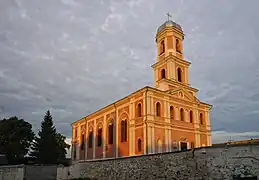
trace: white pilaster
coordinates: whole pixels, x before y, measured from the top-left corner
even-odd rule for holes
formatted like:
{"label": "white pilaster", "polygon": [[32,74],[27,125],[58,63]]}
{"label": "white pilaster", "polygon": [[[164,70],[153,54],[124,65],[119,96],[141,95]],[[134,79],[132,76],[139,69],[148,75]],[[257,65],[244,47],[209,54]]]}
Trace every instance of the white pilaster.
{"label": "white pilaster", "polygon": [[152,153],[155,153],[155,149],[156,151],[155,146],[156,141],[155,138],[155,128],[156,127],[152,126]]}
{"label": "white pilaster", "polygon": [[106,144],[107,138],[106,140],[107,134],[107,122],[106,113],[104,116],[103,128],[102,126],[103,130],[103,135],[102,133],[103,142],[102,147],[103,145],[103,158],[107,157],[106,156],[106,146],[107,142]]}
{"label": "white pilaster", "polygon": [[115,111],[116,121],[116,136],[115,134],[116,140],[116,157],[118,157],[118,153],[119,149],[118,150],[119,138],[119,129],[118,124],[119,126],[118,112],[116,107]]}
{"label": "white pilaster", "polygon": [[88,122],[86,122],[85,129],[85,159],[89,158],[87,157],[88,145],[88,137],[89,133]]}
{"label": "white pilaster", "polygon": [[149,124],[148,126],[148,145],[147,143],[148,150],[148,154],[152,153],[152,128]]}
{"label": "white pilaster", "polygon": [[146,150],[147,150],[146,146],[147,148],[147,145],[146,138],[147,140],[146,136],[147,128],[145,123],[143,127],[144,141],[143,139],[144,145],[144,154],[147,154]]}
{"label": "white pilaster", "polygon": [[96,134],[97,129],[96,124],[96,118],[94,121],[93,133],[94,131],[93,136],[93,159],[95,159],[96,151],[95,153],[96,149],[96,136],[97,132]]}
{"label": "white pilaster", "polygon": [[194,112],[194,120],[195,134],[195,147],[200,147],[201,146],[200,143],[200,133],[198,129],[199,129],[199,113],[197,109],[195,109]]}
{"label": "white pilaster", "polygon": [[168,143],[169,149],[170,153],[172,150],[172,131],[173,130],[169,129],[168,130],[169,144]]}

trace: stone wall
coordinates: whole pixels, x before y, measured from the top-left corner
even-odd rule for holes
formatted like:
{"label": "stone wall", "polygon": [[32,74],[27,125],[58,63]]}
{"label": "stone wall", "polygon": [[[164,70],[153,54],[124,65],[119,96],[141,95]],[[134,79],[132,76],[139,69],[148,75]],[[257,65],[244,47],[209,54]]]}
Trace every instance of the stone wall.
{"label": "stone wall", "polygon": [[255,176],[259,177],[259,144],[254,145],[236,145],[217,147],[211,147],[196,149],[194,151],[176,152],[160,154],[146,155],[142,156],[116,159],[93,161],[83,162],[75,164],[69,167],[58,167],[57,174],[57,180],[62,180],[75,178],[86,177],[100,180],[104,179],[106,180],[110,179],[114,180],[131,179],[175,179],[179,180],[194,179],[220,179],[218,180],[227,179],[233,179],[233,176]]}
{"label": "stone wall", "polygon": [[0,180],[23,180],[24,176],[24,167],[23,165],[19,165],[17,166],[0,166]]}

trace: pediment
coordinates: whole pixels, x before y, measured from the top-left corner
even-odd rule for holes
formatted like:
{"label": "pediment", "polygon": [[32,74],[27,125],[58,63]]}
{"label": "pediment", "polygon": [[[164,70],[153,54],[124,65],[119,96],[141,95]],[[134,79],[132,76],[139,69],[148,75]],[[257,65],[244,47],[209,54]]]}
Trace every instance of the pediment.
{"label": "pediment", "polygon": [[198,103],[200,103],[200,101],[194,96],[183,88],[181,87],[179,88],[167,91],[170,95],[172,95],[177,98],[186,100],[187,101]]}

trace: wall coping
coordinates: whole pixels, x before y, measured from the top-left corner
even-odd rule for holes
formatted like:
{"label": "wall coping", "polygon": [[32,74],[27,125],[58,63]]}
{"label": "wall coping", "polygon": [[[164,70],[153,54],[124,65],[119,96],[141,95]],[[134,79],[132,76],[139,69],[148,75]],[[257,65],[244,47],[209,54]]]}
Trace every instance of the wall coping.
{"label": "wall coping", "polygon": [[128,156],[124,157],[110,158],[101,159],[85,160],[79,160],[78,163],[92,162],[107,161],[113,160],[115,161],[123,159],[132,159],[144,157],[150,157],[159,155],[163,156],[164,155],[170,154],[174,154],[186,152],[190,152],[201,151],[205,149],[209,149],[226,148],[238,147],[247,146],[255,146],[259,145],[259,143],[249,143],[245,144],[220,144],[212,146],[205,147],[201,147],[187,150],[183,151],[175,151],[159,153],[146,154],[142,155]]}
{"label": "wall coping", "polygon": [[22,164],[19,165],[6,165],[0,166],[0,169],[5,168],[23,168],[26,166]]}

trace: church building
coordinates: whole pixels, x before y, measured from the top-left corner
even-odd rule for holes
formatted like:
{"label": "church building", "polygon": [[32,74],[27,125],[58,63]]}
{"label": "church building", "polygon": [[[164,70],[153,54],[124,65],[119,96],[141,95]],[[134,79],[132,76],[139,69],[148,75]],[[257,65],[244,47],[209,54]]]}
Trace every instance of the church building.
{"label": "church building", "polygon": [[198,89],[191,86],[189,82],[189,68],[191,63],[184,58],[183,48],[184,34],[181,26],[173,21],[168,20],[157,29],[156,39],[157,49],[157,61],[152,66],[154,73],[154,87],[144,87],[121,99],[95,112],[72,123],[72,147],[71,156],[73,161],[123,157],[157,153],[183,150],[206,146],[211,146],[211,136],[210,113],[212,105],[202,102],[197,97]]}

